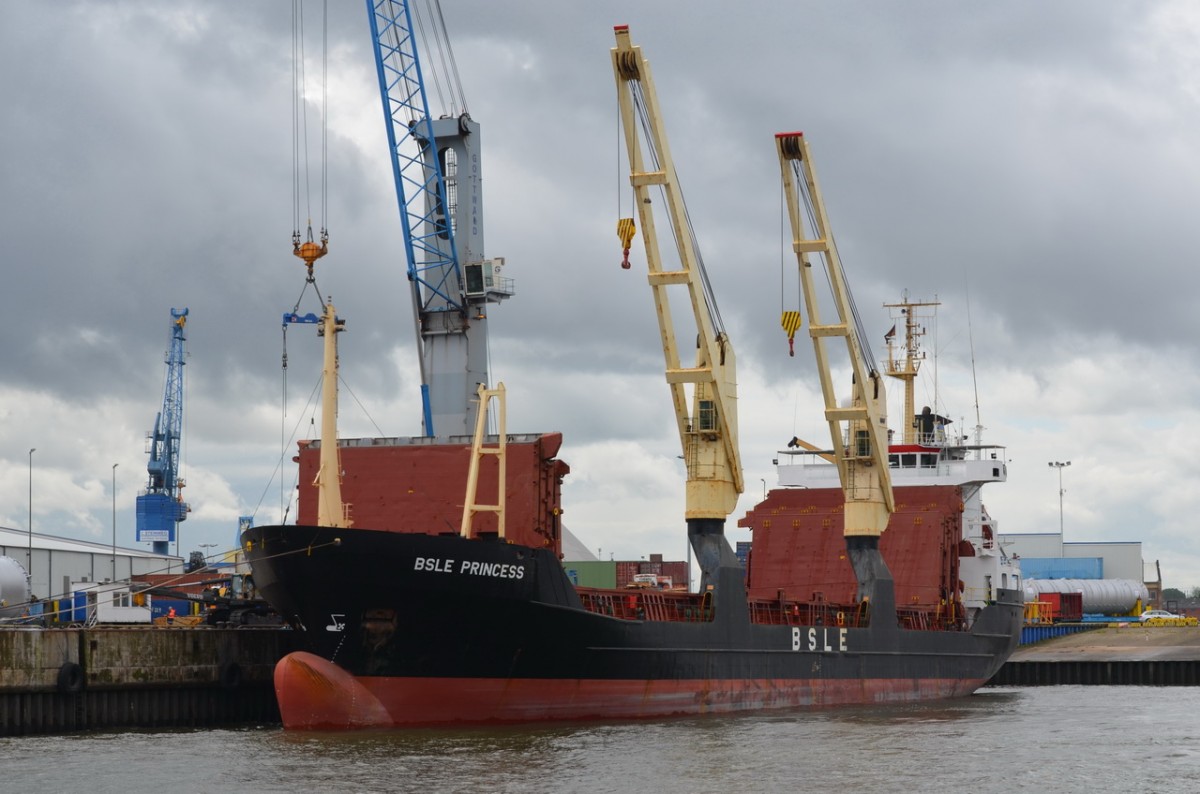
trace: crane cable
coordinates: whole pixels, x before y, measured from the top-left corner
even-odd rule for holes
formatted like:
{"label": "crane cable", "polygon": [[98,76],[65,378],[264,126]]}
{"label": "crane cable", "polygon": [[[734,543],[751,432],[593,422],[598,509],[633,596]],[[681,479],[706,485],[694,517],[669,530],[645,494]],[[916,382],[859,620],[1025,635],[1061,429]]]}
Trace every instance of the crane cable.
{"label": "crane cable", "polygon": [[419,3],[414,2],[412,6],[421,38],[431,50],[435,51],[439,68],[434,68],[434,63],[429,63],[430,69],[425,73],[432,79],[437,94],[446,115],[456,117],[469,114],[464,92],[446,27],[440,0],[426,0],[427,13],[431,32],[427,34]]}
{"label": "crane cable", "polygon": [[[292,57],[293,207],[294,230],[293,235],[294,246],[298,248],[302,242],[301,213],[306,219],[306,242],[314,243],[311,197],[308,128],[305,34],[303,0],[293,0]],[[321,222],[320,239],[323,247],[328,238],[326,219],[328,204],[327,198],[328,78],[328,0],[322,0],[322,37],[320,173],[320,204]]]}
{"label": "crane cable", "polygon": [[[792,164],[794,178],[798,187],[804,210],[808,218],[810,228],[818,235],[823,231],[827,236],[830,249],[836,251],[836,242],[831,229],[820,229],[816,221],[815,202],[797,159]],[[863,322],[852,292],[846,289],[846,299],[850,308],[851,316],[861,354],[869,369],[869,373],[873,376],[877,374],[876,363]],[[842,282],[846,283],[845,272],[839,256],[835,258],[820,253],[825,262],[826,277],[830,291],[833,292],[831,270],[835,266],[839,267]]]}
{"label": "crane cable", "polygon": [[[310,283],[323,309],[325,301],[316,285],[313,267],[316,260],[328,252],[327,212],[328,202],[328,0],[322,0],[321,33],[320,179],[319,194],[320,228],[319,245],[314,237],[312,211],[308,132],[304,0],[292,0],[292,86],[293,254],[305,261],[307,272],[306,280],[292,313],[296,314]],[[283,322],[281,361],[281,457],[286,454],[286,431],[288,388],[287,322]],[[280,508],[281,517],[286,514],[288,499],[281,477]],[[306,219],[306,234],[301,233],[301,210]]]}
{"label": "crane cable", "polygon": [[[682,208],[683,217],[679,219],[685,229],[691,244],[696,266],[696,270],[704,297],[710,320],[718,337],[726,337],[725,329],[695,233],[685,198],[685,194],[677,172],[670,174],[675,184],[679,203]],[[653,141],[651,124],[640,80],[628,80],[627,84],[631,90],[632,101],[644,138],[648,143]],[[650,162],[651,170],[658,171],[663,170],[658,158],[658,153],[654,145],[647,145],[646,149]],[[670,228],[678,250],[680,250],[680,242],[676,229],[676,224],[672,223]],[[663,185],[657,186],[663,205],[668,206]]]}

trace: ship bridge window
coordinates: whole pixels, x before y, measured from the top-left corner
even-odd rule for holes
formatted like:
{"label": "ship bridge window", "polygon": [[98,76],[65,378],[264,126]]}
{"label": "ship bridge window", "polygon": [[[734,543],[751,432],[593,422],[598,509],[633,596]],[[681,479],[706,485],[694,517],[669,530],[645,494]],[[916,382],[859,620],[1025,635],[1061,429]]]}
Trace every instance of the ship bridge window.
{"label": "ship bridge window", "polygon": [[916,468],[916,454],[911,453],[901,455],[901,468]]}
{"label": "ship bridge window", "polygon": [[898,468],[900,464],[899,456],[894,454],[890,454],[888,460],[889,464],[889,468]]}
{"label": "ship bridge window", "polygon": [[925,454],[920,455],[920,464],[922,468],[935,468],[937,464],[937,455],[933,453]]}

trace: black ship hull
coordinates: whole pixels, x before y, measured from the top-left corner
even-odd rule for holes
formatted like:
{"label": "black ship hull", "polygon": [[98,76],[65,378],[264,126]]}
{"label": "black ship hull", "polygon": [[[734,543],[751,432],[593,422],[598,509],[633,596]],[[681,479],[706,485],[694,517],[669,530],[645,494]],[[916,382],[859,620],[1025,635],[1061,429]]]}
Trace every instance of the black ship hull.
{"label": "black ship hull", "polygon": [[1022,605],[1020,593],[1001,589],[969,630],[909,630],[886,618],[887,600],[876,601],[870,625],[763,625],[751,621],[739,567],[717,567],[712,598],[685,620],[618,617],[587,609],[553,553],[501,541],[308,526],[265,526],[249,529],[241,536],[261,594],[303,634],[306,650],[283,659],[276,670],[276,687],[285,728],[323,728],[653,717],[756,709],[931,699],[969,694],[987,681],[1014,650],[1019,637]]}

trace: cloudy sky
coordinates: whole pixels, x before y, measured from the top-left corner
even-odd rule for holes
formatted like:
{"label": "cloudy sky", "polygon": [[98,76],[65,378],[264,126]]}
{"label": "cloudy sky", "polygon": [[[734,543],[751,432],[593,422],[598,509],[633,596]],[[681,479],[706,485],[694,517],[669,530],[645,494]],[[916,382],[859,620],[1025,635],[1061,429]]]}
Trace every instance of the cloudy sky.
{"label": "cloudy sky", "polygon": [[[827,437],[807,340],[790,359],[778,311],[796,306],[793,257],[785,246],[774,132],[806,131],[850,283],[877,355],[901,295],[943,303],[925,344],[931,356],[917,396],[968,428],[981,421],[987,441],[1007,446],[1010,478],[984,494],[1004,533],[1057,530],[1059,477],[1047,462],[1064,460],[1062,518],[1068,541],[1142,541],[1145,562],[1160,561],[1167,586],[1200,586],[1198,456],[1200,198],[1200,12],[1189,2],[791,2],[534,3],[457,0],[443,9],[471,114],[482,125],[487,254],[506,257],[518,296],[491,312],[493,378],[507,384],[510,430],[564,432],[566,524],[592,549],[621,558],[685,556],[681,466],[639,236],[632,271],[622,271],[615,227],[619,195],[628,208],[610,57],[613,24],[627,24],[651,61],[680,180],[723,317],[738,352],[742,442],[747,488],[731,525],[775,482],[771,458],[794,435],[822,444]],[[294,486],[294,437],[309,435],[304,405],[320,371],[316,335],[292,328],[285,386],[280,317],[299,298],[304,268],[292,255],[292,4],[281,0],[176,4],[134,0],[46,3],[20,0],[0,4],[0,232],[7,276],[6,341],[0,352],[0,525],[45,533],[109,542],[115,462],[117,542],[133,547],[135,496],[146,484],[144,439],[161,405],[170,308],[189,307],[183,471],[193,512],[182,526],[182,553],[207,544],[231,548],[239,514],[277,522],[284,492]],[[344,435],[418,435],[420,427],[416,358],[400,234],[364,5],[344,0],[329,9],[328,214],[332,253],[318,264],[318,280],[350,327],[342,339]],[[309,53],[319,52],[317,3],[308,9]],[[892,427],[899,427],[899,383],[892,387]]]}

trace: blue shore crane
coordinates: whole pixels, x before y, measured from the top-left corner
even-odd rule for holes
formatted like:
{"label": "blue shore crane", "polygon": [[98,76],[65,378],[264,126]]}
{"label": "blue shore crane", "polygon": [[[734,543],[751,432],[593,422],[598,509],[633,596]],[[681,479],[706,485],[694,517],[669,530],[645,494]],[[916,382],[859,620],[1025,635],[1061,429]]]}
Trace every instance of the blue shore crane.
{"label": "blue shore crane", "polygon": [[149,458],[147,488],[136,500],[136,542],[151,542],[153,553],[165,555],[169,553],[169,544],[177,539],[177,524],[186,518],[189,507],[182,499],[183,479],[179,477],[179,455],[181,442],[183,403],[184,330],[188,313],[187,307],[179,311],[172,308],[170,346],[166,357],[167,370],[162,409],[156,417],[154,428],[147,437]]}
{"label": "blue shore crane", "polygon": [[[413,297],[421,371],[423,429],[426,436],[468,435],[474,432],[479,384],[488,385],[487,336],[487,304],[498,303],[514,294],[513,281],[501,275],[503,258],[484,258],[480,127],[468,114],[465,101],[455,89],[458,74],[446,75],[444,83],[455,96],[447,113],[435,119],[430,113],[409,2],[393,0],[366,0],[368,9],[395,186],[403,228],[408,277]],[[450,72],[454,67],[439,8],[429,21],[435,31],[427,43],[441,43]]]}

